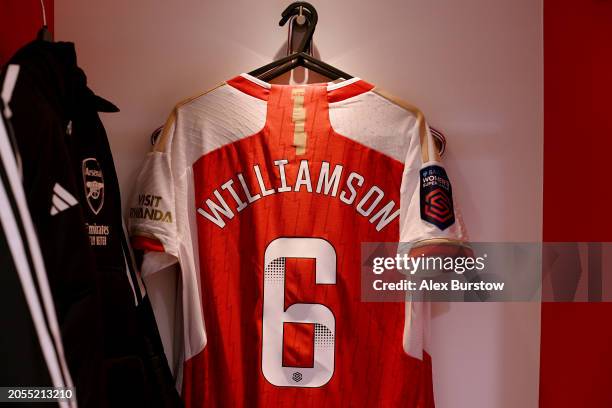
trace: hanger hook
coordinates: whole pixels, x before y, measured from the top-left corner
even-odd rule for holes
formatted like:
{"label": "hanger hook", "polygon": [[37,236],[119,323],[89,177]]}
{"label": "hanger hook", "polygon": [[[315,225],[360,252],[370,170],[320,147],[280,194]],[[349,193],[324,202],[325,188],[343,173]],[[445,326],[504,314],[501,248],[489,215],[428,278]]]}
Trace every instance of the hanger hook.
{"label": "hanger hook", "polygon": [[287,7],[282,13],[282,17],[279,23],[280,26],[284,26],[290,18],[296,16],[304,18],[308,25],[307,30],[303,38],[296,51],[298,53],[305,52],[305,50],[311,46],[313,36],[318,19],[318,15],[316,9],[310,3],[304,2],[294,2]]}
{"label": "hanger hook", "polygon": [[[293,16],[289,18],[288,23],[289,23],[288,28],[286,55],[288,56],[295,53],[293,47],[294,42],[293,38],[294,30],[294,23],[299,25],[298,18],[300,16]],[[312,47],[308,47],[307,53],[312,56]],[[309,21],[308,17],[304,16],[304,25]]]}
{"label": "hanger hook", "polygon": [[46,11],[45,9],[44,0],[40,0],[42,14],[43,22],[43,26],[47,27]]}

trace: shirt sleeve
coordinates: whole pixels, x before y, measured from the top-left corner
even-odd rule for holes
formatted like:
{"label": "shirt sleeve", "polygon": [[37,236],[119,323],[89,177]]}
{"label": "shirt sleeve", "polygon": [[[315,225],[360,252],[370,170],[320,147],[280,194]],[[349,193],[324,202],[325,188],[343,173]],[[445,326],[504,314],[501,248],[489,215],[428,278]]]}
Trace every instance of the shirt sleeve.
{"label": "shirt sleeve", "polygon": [[418,250],[419,254],[432,255],[457,255],[467,248],[467,235],[460,212],[453,196],[453,190],[451,182],[440,156],[440,150],[433,135],[422,114],[418,112],[414,125],[409,130],[411,140],[407,154],[401,190],[402,209],[400,223],[400,242],[404,243],[404,249],[412,253]]}
{"label": "shirt sleeve", "polygon": [[[401,191],[400,244],[398,249],[400,253],[406,253],[410,256],[435,256],[450,257],[471,256],[471,250],[467,243],[467,235],[459,209],[454,200],[451,182],[440,156],[444,144],[437,143],[422,114],[418,111],[414,124],[410,129],[410,143],[405,162]],[[405,304],[406,322],[403,346],[406,354],[423,360],[423,353],[430,349],[429,340],[430,302],[412,301],[412,295]]]}
{"label": "shirt sleeve", "polygon": [[132,246],[136,249],[147,251],[162,252],[178,259],[178,236],[176,214],[176,201],[175,182],[172,170],[172,153],[171,144],[175,128],[174,122],[170,118],[152,151],[148,153],[137,177],[134,191],[131,198],[129,208],[129,229]]}

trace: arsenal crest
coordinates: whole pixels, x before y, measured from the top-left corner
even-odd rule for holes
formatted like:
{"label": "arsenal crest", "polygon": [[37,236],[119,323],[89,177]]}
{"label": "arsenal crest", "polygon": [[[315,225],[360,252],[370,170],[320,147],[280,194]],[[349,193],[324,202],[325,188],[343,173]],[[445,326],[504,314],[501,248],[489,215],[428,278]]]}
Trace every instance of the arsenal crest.
{"label": "arsenal crest", "polygon": [[82,169],[83,179],[87,203],[92,212],[97,215],[103,207],[104,201],[104,180],[102,170],[96,158],[88,158],[83,160],[82,165]]}

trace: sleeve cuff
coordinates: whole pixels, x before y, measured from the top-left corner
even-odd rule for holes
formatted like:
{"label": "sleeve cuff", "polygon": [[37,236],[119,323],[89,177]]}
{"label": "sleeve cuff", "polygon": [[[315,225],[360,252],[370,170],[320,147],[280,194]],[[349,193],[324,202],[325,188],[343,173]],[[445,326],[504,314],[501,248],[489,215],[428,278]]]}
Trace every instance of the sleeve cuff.
{"label": "sleeve cuff", "polygon": [[135,249],[148,251],[161,252],[166,252],[162,244],[159,240],[152,238],[140,236],[133,236],[130,240],[133,248]]}
{"label": "sleeve cuff", "polygon": [[451,241],[441,241],[436,240],[432,243],[426,242],[420,245],[412,247],[409,252],[410,257],[418,256],[433,257],[431,256],[450,257],[468,257],[473,256],[473,249],[463,243]]}

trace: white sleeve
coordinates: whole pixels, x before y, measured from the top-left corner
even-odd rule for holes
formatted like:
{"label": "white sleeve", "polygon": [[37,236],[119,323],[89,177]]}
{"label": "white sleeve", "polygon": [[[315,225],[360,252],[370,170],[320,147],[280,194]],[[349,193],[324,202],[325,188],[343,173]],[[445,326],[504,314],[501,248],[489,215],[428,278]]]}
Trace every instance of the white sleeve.
{"label": "white sleeve", "polygon": [[[461,216],[453,197],[452,187],[429,127],[420,111],[414,125],[410,130],[410,146],[406,158],[401,190],[400,244],[399,251],[414,256],[460,256],[469,255],[471,251],[465,242],[467,237]],[[423,358],[423,352],[429,350],[430,302],[416,302],[408,300],[405,305],[406,318],[403,343],[403,348],[408,355],[421,359]]]}
{"label": "white sleeve", "polygon": [[176,184],[174,178],[172,166],[172,141],[175,130],[174,121],[169,120],[153,150],[148,153],[137,177],[129,208],[128,228],[132,245],[135,249],[144,250],[147,254],[152,253],[143,268],[143,276],[165,268],[176,261],[179,256],[179,244],[176,214]]}
{"label": "white sleeve", "polygon": [[409,131],[411,143],[406,158],[401,190],[401,197],[400,242],[411,243],[411,247],[418,247],[432,243],[461,243],[468,239],[461,216],[453,197],[452,186],[430,130],[420,113],[414,125]]}

